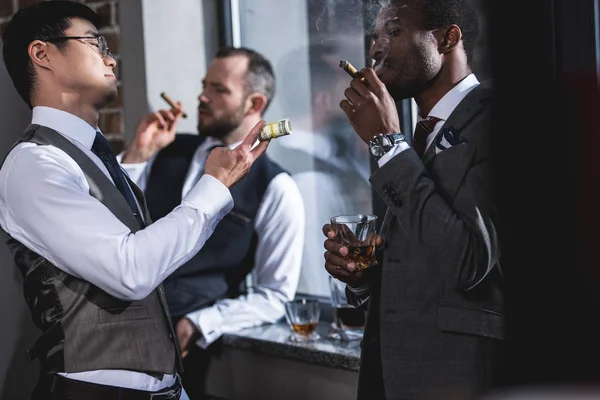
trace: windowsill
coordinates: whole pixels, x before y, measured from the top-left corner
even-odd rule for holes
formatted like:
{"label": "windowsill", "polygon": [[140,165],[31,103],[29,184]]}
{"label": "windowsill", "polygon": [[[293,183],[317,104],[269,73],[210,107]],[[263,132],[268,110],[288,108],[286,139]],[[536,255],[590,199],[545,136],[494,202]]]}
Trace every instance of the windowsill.
{"label": "windowsill", "polygon": [[234,333],[223,335],[223,342],[224,346],[254,351],[273,356],[301,361],[316,365],[358,371],[360,362],[360,340],[345,342],[326,338],[330,323],[320,322],[317,328],[317,333],[322,337],[318,340],[309,342],[297,343],[289,340],[290,330],[286,324],[282,323],[261,326],[247,329]]}

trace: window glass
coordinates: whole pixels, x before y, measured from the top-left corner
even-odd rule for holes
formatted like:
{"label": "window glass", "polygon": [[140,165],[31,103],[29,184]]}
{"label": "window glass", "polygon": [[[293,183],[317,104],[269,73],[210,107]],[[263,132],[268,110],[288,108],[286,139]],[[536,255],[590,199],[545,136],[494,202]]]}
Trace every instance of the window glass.
{"label": "window glass", "polygon": [[324,268],[322,227],[333,216],[350,213],[372,213],[372,196],[368,178],[370,174],[368,148],[356,136],[339,106],[351,78],[338,66],[341,59],[348,60],[359,69],[365,65],[366,56],[364,47],[363,6],[360,0],[329,1],[317,0],[239,0],[241,45],[262,52],[272,63],[277,77],[277,93],[265,117],[268,121],[290,118],[294,134],[274,141],[269,147],[268,154],[290,173],[299,186],[303,197],[306,211],[306,230],[302,270],[298,292],[329,297],[327,273]]}

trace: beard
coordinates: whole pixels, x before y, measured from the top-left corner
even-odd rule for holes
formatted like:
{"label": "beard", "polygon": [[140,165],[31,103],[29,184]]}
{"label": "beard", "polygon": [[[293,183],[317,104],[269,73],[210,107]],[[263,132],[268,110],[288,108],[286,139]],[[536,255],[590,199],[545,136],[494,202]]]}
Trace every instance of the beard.
{"label": "beard", "polygon": [[397,102],[405,99],[414,98],[435,84],[439,76],[439,74],[429,77],[406,82],[392,82],[385,85],[395,102]]}
{"label": "beard", "polygon": [[233,110],[233,111],[218,118],[213,118],[212,122],[208,124],[203,124],[203,120],[199,120],[197,128],[200,135],[207,137],[210,137],[218,139],[222,141],[225,138],[232,132],[240,126],[244,117],[244,109],[242,104],[238,109]]}
{"label": "beard", "polygon": [[397,59],[387,59],[394,66],[393,71],[383,82],[392,97],[396,101],[415,97],[433,85],[438,79],[441,73],[441,66],[424,48],[422,50],[404,57],[401,62]]}

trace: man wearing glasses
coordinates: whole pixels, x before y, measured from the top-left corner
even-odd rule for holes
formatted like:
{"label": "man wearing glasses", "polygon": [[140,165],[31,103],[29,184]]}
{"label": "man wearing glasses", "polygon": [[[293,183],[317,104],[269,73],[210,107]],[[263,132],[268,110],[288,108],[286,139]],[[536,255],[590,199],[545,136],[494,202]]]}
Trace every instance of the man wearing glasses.
{"label": "man wearing glasses", "polygon": [[110,51],[107,44],[106,40],[104,36],[99,34],[93,30],[89,30],[85,33],[89,36],[60,36],[48,37],[45,41],[52,43],[57,43],[62,41],[71,40],[79,40],[83,42],[91,45],[97,48],[99,53],[104,57],[108,57],[114,59],[113,55]]}
{"label": "man wearing glasses", "polygon": [[0,224],[6,241],[24,278],[25,297],[37,326],[42,330],[41,338],[27,351],[28,359],[40,358],[41,374],[33,396],[37,400],[122,399],[180,399],[181,387],[178,377],[181,361],[161,282],[199,251],[219,221],[233,206],[229,188],[247,174],[252,162],[266,150],[267,141],[251,149],[264,122],[259,122],[236,150],[220,149],[211,153],[205,165],[205,173],[173,212],[152,223],[143,194],[121,170],[109,145],[97,127],[99,111],[116,97],[115,60],[111,57],[105,41],[96,31],[98,16],[85,5],[69,1],[40,2],[15,14],[3,33],[3,53],[5,65],[16,89],[33,111],[32,123],[6,157],[0,169]]}

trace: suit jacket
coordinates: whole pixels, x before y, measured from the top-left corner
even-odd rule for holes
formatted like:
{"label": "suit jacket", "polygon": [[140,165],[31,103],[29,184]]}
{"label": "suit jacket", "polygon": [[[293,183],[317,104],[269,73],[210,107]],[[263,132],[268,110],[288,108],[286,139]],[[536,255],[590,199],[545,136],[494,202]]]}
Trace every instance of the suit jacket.
{"label": "suit jacket", "polygon": [[471,91],[454,110],[421,160],[412,148],[401,152],[372,175],[370,182],[389,208],[381,227],[386,241],[380,253],[380,263],[368,272],[370,296],[367,301],[353,297],[350,302],[368,304],[368,316],[363,347],[359,385],[359,399],[468,399],[483,392],[494,383],[499,373],[499,354],[504,332],[502,277],[499,261],[500,249],[496,230],[498,221],[492,191],[490,154],[492,89],[489,81]]}

